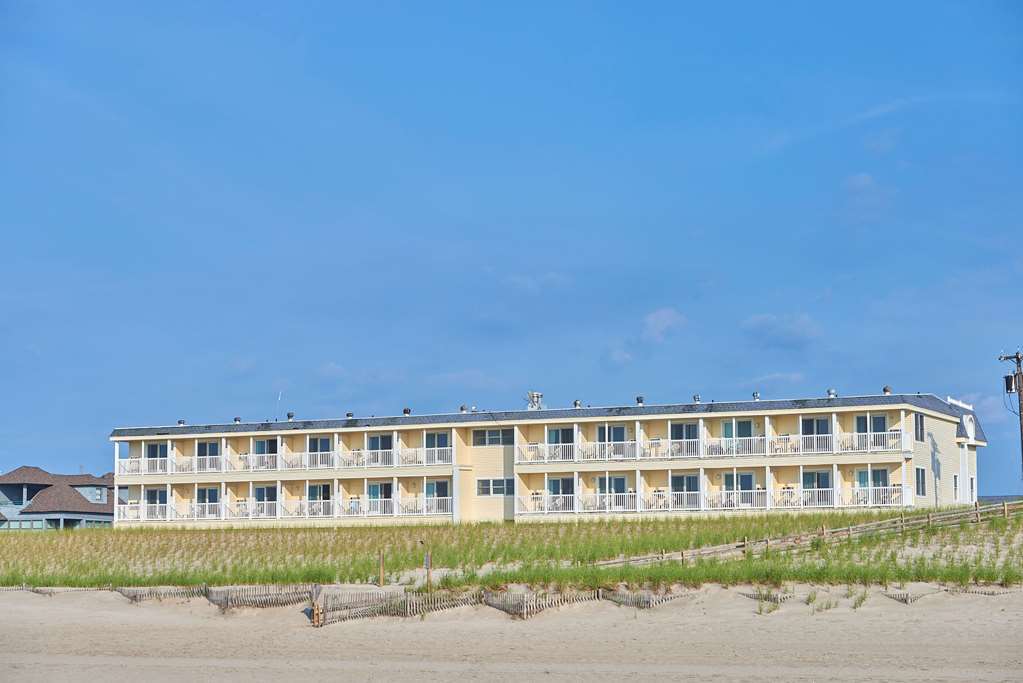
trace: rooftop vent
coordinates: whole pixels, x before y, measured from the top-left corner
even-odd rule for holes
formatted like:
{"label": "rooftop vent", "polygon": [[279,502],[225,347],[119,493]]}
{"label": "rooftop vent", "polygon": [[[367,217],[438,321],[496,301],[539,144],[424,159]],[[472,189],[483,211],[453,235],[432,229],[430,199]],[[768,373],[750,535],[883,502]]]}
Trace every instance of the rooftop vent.
{"label": "rooftop vent", "polygon": [[753,400],[755,401],[759,401],[760,399],[760,395],[759,391],[754,391],[752,395]]}
{"label": "rooftop vent", "polygon": [[639,395],[637,396],[636,397],[636,405],[642,407],[644,404],[644,396],[640,395]]}
{"label": "rooftop vent", "polygon": [[403,411],[403,415],[407,417],[411,415],[412,411],[409,407],[404,407],[402,413]]}
{"label": "rooftop vent", "polygon": [[477,406],[473,405],[472,405],[470,409],[472,413],[476,413],[477,411]]}
{"label": "rooftop vent", "polygon": [[346,415],[346,418],[350,419],[354,418],[354,413],[352,412],[346,412],[345,417]]}
{"label": "rooftop vent", "polygon": [[973,404],[967,403],[963,401],[954,398],[950,396],[947,396],[947,403],[967,410],[974,410]]}
{"label": "rooftop vent", "polygon": [[240,424],[241,422],[241,418],[236,416],[236,417],[233,418],[233,422],[236,424]]}
{"label": "rooftop vent", "polygon": [[459,409],[459,412],[463,414],[467,412],[467,406],[463,404],[462,404]]}
{"label": "rooftop vent", "polygon": [[694,394],[692,398],[694,403],[700,403],[701,399],[700,394]]}
{"label": "rooftop vent", "polygon": [[827,398],[832,399],[836,398],[838,397],[838,393],[836,389],[832,388],[828,388],[826,391]]}
{"label": "rooftop vent", "polygon": [[294,421],[295,413],[289,411],[287,414],[287,420],[290,422]]}
{"label": "rooftop vent", "polygon": [[888,396],[892,395],[892,390],[891,386],[887,385],[885,385],[882,389],[882,391],[883,395]]}
{"label": "rooftop vent", "polygon": [[184,426],[186,423],[187,422],[183,419],[178,419],[177,421],[177,425],[180,426]]}
{"label": "rooftop vent", "polygon": [[541,410],[543,406],[542,402],[543,396],[542,392],[530,391],[527,394],[527,410]]}
{"label": "rooftop vent", "polygon": [[582,408],[582,401],[577,399],[573,401],[573,408],[579,409]]}

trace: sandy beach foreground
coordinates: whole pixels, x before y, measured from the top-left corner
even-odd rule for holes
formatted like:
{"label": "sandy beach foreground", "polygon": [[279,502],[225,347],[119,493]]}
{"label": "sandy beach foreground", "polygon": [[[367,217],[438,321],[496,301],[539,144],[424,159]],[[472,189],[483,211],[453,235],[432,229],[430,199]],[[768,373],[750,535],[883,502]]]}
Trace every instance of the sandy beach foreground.
{"label": "sandy beach foreground", "polygon": [[[243,610],[222,614],[203,599],[133,605],[117,593],[89,592],[47,596],[24,592],[0,593],[0,667],[8,681],[105,680],[292,680],[297,678],[399,680],[587,679],[734,680],[837,680],[978,681],[1023,679],[1023,593],[989,596],[934,592],[908,607],[873,589],[858,608],[846,588],[819,589],[795,585],[793,598],[771,613],[733,588],[710,586],[663,606],[644,612],[599,601],[549,611],[524,622],[487,607],[462,608],[417,619],[379,618],[312,628],[302,608]],[[936,586],[911,586],[913,592],[928,593]],[[809,592],[816,591],[814,604],[805,603]]]}

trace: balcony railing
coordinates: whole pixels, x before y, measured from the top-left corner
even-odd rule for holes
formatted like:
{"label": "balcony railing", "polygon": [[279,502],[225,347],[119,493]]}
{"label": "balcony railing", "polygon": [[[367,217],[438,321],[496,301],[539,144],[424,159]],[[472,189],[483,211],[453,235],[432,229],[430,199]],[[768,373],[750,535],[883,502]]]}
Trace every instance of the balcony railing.
{"label": "balcony railing", "polygon": [[644,498],[643,509],[649,511],[699,510],[701,506],[700,492],[675,492],[655,491]]}
{"label": "balcony railing", "polygon": [[392,516],[406,517],[411,516],[452,515],[454,506],[452,497],[437,497],[420,495],[399,499],[368,499],[350,498],[344,501],[326,500],[316,500],[256,501],[252,499],[239,499],[228,502],[206,503],[187,503],[181,508],[164,504],[118,504],[115,509],[115,520],[123,522],[148,521],[226,520],[231,521],[278,519],[287,520],[302,519]]}
{"label": "balcony railing", "polygon": [[845,504],[849,506],[882,507],[903,505],[903,486],[882,486],[859,488],[855,488],[846,494]]}
{"label": "balcony railing", "polygon": [[708,458],[804,455],[863,452],[900,452],[908,442],[900,430],[880,433],[848,434],[792,435],[737,437],[708,437],[701,439],[670,440],[657,438],[638,443],[634,441],[608,443],[600,442],[589,442],[577,444],[529,444],[518,448],[516,452],[516,464],[562,462],[653,460],[678,460]]}
{"label": "balcony railing", "polygon": [[635,512],[637,508],[637,498],[635,493],[586,493],[577,495],[577,503],[581,512],[602,512],[606,513],[627,512]]}
{"label": "balcony railing", "polygon": [[774,491],[772,505],[779,508],[834,507],[835,501],[835,490],[830,488],[809,488],[789,487]]}
{"label": "balcony railing", "polygon": [[[355,450],[343,452],[287,452],[275,454],[242,454],[237,456],[240,471],[277,471],[338,469],[452,465],[454,452],[451,447],[435,448],[408,448],[377,450]],[[117,475],[161,474],[182,473],[188,474],[235,471],[236,465],[229,456],[183,457],[173,458],[122,458],[117,461]]]}

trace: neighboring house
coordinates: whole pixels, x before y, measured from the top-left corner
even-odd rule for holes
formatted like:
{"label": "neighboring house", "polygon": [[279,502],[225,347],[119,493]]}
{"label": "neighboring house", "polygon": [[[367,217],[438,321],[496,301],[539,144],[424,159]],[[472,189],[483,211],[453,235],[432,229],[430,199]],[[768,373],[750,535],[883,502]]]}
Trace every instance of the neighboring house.
{"label": "neighboring house", "polygon": [[407,410],[403,416],[269,422],[187,425],[114,429],[110,438],[114,445],[116,524],[175,523],[180,525],[398,523],[411,520],[467,522],[633,515],[645,516],[746,511],[965,505],[976,501],[977,449],[987,441],[970,405],[929,394],[893,394],[886,388],[882,395],[753,401],[645,405],[641,397],[631,406],[543,409],[536,400],[532,409],[414,416]]}
{"label": "neighboring house", "polygon": [[0,531],[6,530],[51,529],[111,526],[113,519],[113,497],[114,477],[112,472],[99,477],[87,474],[73,475],[53,474],[33,466],[22,466],[0,476]]}

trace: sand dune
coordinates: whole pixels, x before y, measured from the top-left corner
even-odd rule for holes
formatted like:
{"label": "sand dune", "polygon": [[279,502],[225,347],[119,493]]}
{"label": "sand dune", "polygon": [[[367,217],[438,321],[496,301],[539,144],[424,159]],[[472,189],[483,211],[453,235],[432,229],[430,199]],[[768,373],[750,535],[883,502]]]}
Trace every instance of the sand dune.
{"label": "sand dune", "polygon": [[[939,681],[1020,680],[1023,676],[1023,593],[993,596],[934,593],[907,607],[873,589],[858,610],[844,588],[818,589],[817,606],[837,602],[833,608],[814,614],[804,600],[811,587],[794,586],[795,597],[768,614],[758,614],[758,602],[739,595],[739,589],[710,586],[654,610],[640,611],[603,602],[573,605],[521,622],[488,607],[463,608],[416,619],[378,618],[313,629],[301,607],[221,613],[203,599],[133,605],[116,593],[90,592],[45,596],[21,592],[0,593],[0,670],[9,681],[85,680],[95,677],[138,680],[200,679],[239,680],[288,680],[298,677],[416,680],[516,680],[540,676],[554,680],[635,678],[669,680],[914,680]],[[935,587],[911,586],[913,592],[932,592]]]}

